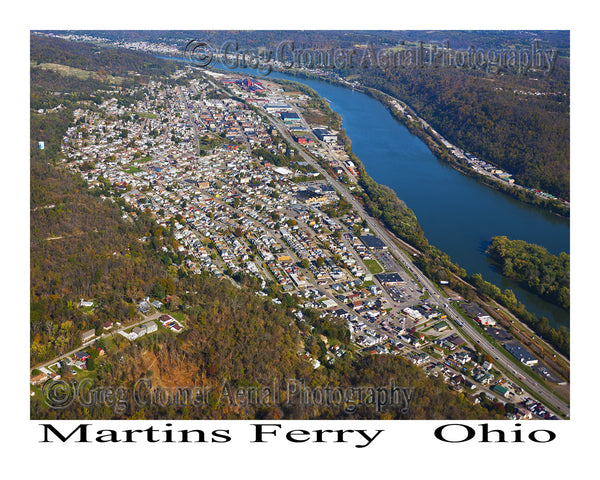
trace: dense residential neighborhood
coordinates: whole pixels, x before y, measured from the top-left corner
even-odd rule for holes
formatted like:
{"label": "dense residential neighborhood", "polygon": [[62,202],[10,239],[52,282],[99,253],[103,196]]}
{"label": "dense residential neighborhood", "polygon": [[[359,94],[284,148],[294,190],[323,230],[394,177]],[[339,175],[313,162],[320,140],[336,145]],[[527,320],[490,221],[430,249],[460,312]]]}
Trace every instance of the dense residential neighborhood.
{"label": "dense residential neighborhood", "polygon": [[[337,134],[323,125],[308,123],[304,116],[310,96],[288,90],[273,82],[260,82],[232,75],[208,74],[200,76],[188,68],[173,74],[174,85],[152,80],[126,93],[137,102],[120,102],[116,97],[74,112],[74,123],[63,139],[64,167],[86,178],[89,187],[115,192],[125,203],[121,216],[128,222],[141,210],[150,213],[158,224],[174,230],[175,244],[161,247],[166,253],[171,247],[185,258],[185,266],[194,273],[206,272],[236,284],[241,275],[253,278],[258,286],[256,295],[266,296],[266,285],[275,283],[280,290],[298,297],[300,308],[319,310],[321,315],[345,320],[355,349],[363,355],[398,355],[423,368],[427,375],[441,378],[450,386],[478,403],[483,392],[490,400],[518,405],[513,418],[556,418],[495,366],[493,359],[456,328],[462,324],[429,300],[432,295],[406,265],[398,259],[351,205],[340,211],[344,199],[322,173],[295,153],[299,147],[326,164],[352,189],[358,172],[338,142]],[[105,323],[102,332],[91,329],[81,334],[82,349],[43,366],[31,379],[32,386],[60,377],[60,370],[67,367],[74,375],[85,369],[90,358],[104,354],[100,340],[119,335],[132,343],[161,329],[176,336],[186,325],[169,314],[164,305],[164,297],[138,298],[136,324]],[[449,297],[479,329],[497,328],[495,335],[506,335],[491,316],[456,295]],[[527,367],[534,367],[538,360],[514,339],[504,343],[507,350]],[[328,345],[328,363],[347,353],[338,345]],[[299,353],[317,369],[324,366],[306,350]],[[93,299],[81,299],[79,308],[94,308]],[[115,201],[114,196],[102,194],[103,201]],[[302,322],[303,312],[298,309],[295,316]],[[284,132],[297,144],[293,145],[285,139]],[[152,241],[144,236],[139,242]]]}

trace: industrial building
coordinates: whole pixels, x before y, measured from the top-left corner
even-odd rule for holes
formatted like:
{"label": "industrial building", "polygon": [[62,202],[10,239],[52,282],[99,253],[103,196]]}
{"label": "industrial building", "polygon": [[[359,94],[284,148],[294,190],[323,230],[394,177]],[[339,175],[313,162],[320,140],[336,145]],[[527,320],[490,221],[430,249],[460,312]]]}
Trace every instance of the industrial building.
{"label": "industrial building", "polygon": [[519,344],[515,343],[504,343],[503,346],[505,349],[524,364],[528,366],[532,366],[538,363],[538,359],[533,356],[532,354]]}
{"label": "industrial building", "polygon": [[331,133],[327,130],[322,128],[317,128],[313,130],[313,134],[322,141],[328,143],[333,143],[337,142],[337,135]]}

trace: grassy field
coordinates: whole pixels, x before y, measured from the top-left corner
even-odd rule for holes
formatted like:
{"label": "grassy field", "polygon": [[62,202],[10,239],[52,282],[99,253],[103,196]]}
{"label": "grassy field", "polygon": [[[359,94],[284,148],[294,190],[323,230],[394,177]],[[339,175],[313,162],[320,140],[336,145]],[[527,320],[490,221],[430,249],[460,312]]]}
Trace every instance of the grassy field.
{"label": "grassy field", "polygon": [[143,157],[136,159],[133,160],[133,163],[144,163],[152,160],[152,157],[148,156],[144,157]]}
{"label": "grassy field", "polygon": [[378,274],[383,272],[384,271],[380,264],[376,260],[372,259],[368,260],[364,260],[364,262],[366,266],[369,270],[371,274]]}
{"label": "grassy field", "polygon": [[124,78],[110,75],[101,75],[95,71],[84,70],[64,65],[51,63],[42,63],[38,64],[34,62],[30,62],[31,68],[39,68],[53,71],[64,76],[73,76],[82,80],[86,80],[91,78],[97,80],[106,80],[111,83],[121,84]]}

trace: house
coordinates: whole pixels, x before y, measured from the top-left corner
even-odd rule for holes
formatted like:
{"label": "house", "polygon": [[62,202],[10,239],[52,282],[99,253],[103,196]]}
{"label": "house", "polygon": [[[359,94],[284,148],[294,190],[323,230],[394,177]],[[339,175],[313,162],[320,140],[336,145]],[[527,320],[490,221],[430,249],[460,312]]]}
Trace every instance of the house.
{"label": "house", "polygon": [[442,348],[436,345],[433,346],[433,351],[438,354],[443,356],[445,352],[444,351]]}
{"label": "house", "polygon": [[93,328],[82,333],[81,337],[82,341],[82,343],[85,343],[95,337],[95,331]]}
{"label": "house", "polygon": [[90,354],[86,351],[79,351],[74,354],[75,359],[78,361],[83,362],[87,361],[88,358],[90,358]]}
{"label": "house", "polygon": [[380,345],[373,345],[368,347],[363,350],[365,353],[372,354],[384,354],[388,353],[388,350],[384,347]]}
{"label": "house", "polygon": [[149,303],[153,306],[158,310],[164,305],[160,302],[161,301],[155,300]]}
{"label": "house", "polygon": [[113,322],[109,321],[107,321],[103,323],[103,329],[106,330],[110,330],[113,326]]}
{"label": "house", "polygon": [[520,407],[516,407],[515,413],[516,413],[518,419],[524,419],[531,420],[533,417],[532,412],[531,412],[525,408]]}
{"label": "house", "polygon": [[423,353],[418,353],[410,352],[408,356],[412,363],[416,365],[420,365],[428,361],[430,357],[427,354]]}
{"label": "house", "polygon": [[424,305],[418,306],[415,308],[422,316],[429,320],[433,319],[440,316],[441,314],[440,312],[426,304],[422,304]]}
{"label": "house", "polygon": [[490,374],[483,372],[477,372],[473,377],[475,381],[480,383],[484,385],[488,384],[493,380],[494,376]]}
{"label": "house", "polygon": [[79,306],[84,308],[88,307],[92,307],[93,306],[93,302],[91,301],[86,301],[82,298],[80,301]]}
{"label": "house", "polygon": [[76,367],[81,370],[86,368],[86,363],[82,361],[77,360],[72,364]]}
{"label": "house", "polygon": [[[452,376],[450,380],[451,385],[455,386],[456,387],[460,387],[462,386],[464,382],[464,378],[462,375],[458,374]],[[460,389],[456,389],[459,391],[460,391]]]}
{"label": "house", "polygon": [[58,362],[57,363],[58,368],[61,369],[65,368],[71,365],[72,361],[72,359],[68,357],[65,357]]}
{"label": "house", "polygon": [[465,352],[460,352],[453,355],[454,360],[463,365],[470,362],[472,360],[471,359],[470,355]]}
{"label": "house", "polygon": [[48,379],[48,375],[44,373],[41,373],[32,377],[31,376],[30,383],[33,385],[37,385],[43,383]]}
{"label": "house", "polygon": [[364,308],[362,299],[351,303],[351,307],[354,311],[358,311],[363,309]]}
{"label": "house", "polygon": [[416,348],[422,347],[420,341],[416,337],[409,334],[405,334],[405,335],[400,336],[400,339]]}
{"label": "house", "polygon": [[138,327],[134,327],[131,332],[133,334],[138,338],[142,336],[146,333],[142,328]]}
{"label": "house", "polygon": [[138,306],[139,310],[144,314],[146,314],[150,312],[150,308],[151,308],[149,303],[145,301],[143,301],[138,304]]}

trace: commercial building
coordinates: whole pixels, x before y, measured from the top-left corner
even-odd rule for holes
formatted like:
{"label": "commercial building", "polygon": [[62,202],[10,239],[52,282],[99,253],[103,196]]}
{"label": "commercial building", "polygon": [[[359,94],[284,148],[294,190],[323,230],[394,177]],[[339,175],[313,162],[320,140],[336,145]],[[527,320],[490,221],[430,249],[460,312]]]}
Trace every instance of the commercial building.
{"label": "commercial building", "polygon": [[273,103],[266,104],[264,108],[269,113],[273,113],[285,111],[291,111],[292,109],[288,104],[281,102],[271,102]]}
{"label": "commercial building", "polygon": [[313,129],[313,134],[320,140],[327,143],[333,143],[337,142],[337,135],[331,133],[327,130],[322,128],[315,128],[317,129]]}
{"label": "commercial building", "polygon": [[510,394],[508,390],[504,387],[500,385],[494,385],[490,388],[494,391],[500,395],[506,398],[509,398]]}
{"label": "commercial building", "polygon": [[515,343],[504,343],[503,346],[506,350],[523,363],[528,366],[532,366],[538,363],[538,359],[533,356],[532,354],[519,344]]}
{"label": "commercial building", "polygon": [[377,237],[372,235],[362,235],[364,236],[360,236],[361,241],[370,249],[374,249],[381,250],[387,249],[387,247],[384,242]]}
{"label": "commercial building", "polygon": [[279,114],[281,118],[286,125],[301,123],[300,118],[297,113],[293,112],[283,112]]}
{"label": "commercial building", "polygon": [[300,201],[307,204],[320,203],[324,203],[330,201],[327,195],[310,190],[301,190],[296,193],[296,198]]}
{"label": "commercial building", "polygon": [[394,273],[384,273],[376,274],[375,276],[379,282],[383,285],[388,286],[394,286],[402,284],[404,281],[401,276],[397,273],[393,272]]}
{"label": "commercial building", "polygon": [[487,315],[479,315],[474,319],[483,326],[492,326],[496,325],[496,322],[491,316]]}

